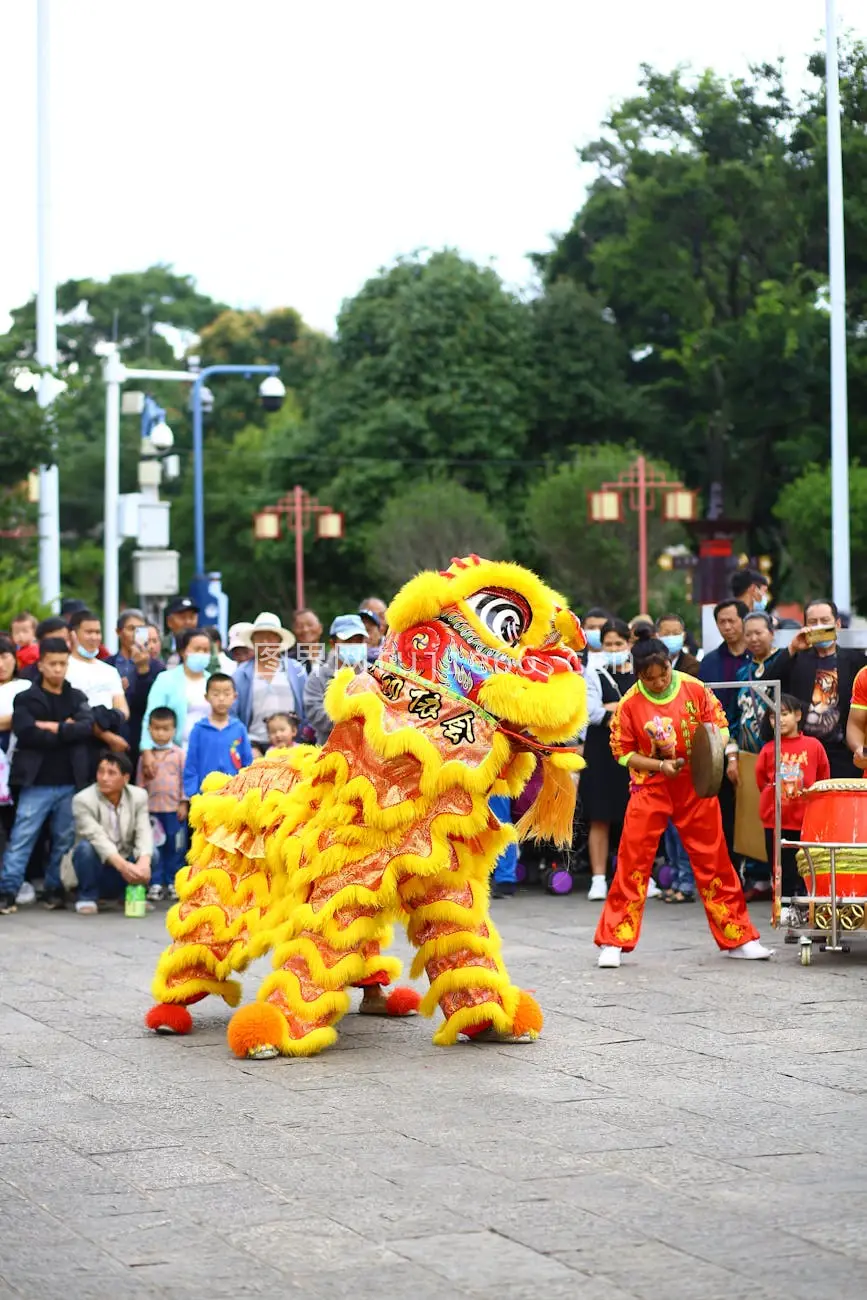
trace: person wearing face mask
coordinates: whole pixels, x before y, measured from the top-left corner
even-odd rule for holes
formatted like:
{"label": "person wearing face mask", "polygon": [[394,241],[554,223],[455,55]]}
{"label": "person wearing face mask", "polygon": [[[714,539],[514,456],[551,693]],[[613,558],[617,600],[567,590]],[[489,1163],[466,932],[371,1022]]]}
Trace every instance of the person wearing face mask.
{"label": "person wearing face mask", "polygon": [[747,568],[738,571],[732,575],[730,586],[733,598],[742,601],[751,612],[767,612],[770,596],[768,578],[758,570]]}
{"label": "person wearing face mask", "polygon": [[583,817],[589,825],[588,848],[591,870],[591,881],[588,897],[591,901],[604,901],[607,894],[607,873],[612,825],[619,826],[623,821],[629,796],[629,773],[611,756],[609,727],[611,718],[622,697],[634,683],[630,650],[630,629],[621,619],[611,618],[600,629],[600,662],[586,669],[588,720],[584,753],[586,768],[581,774],[580,793]]}
{"label": "person wearing face mask", "polygon": [[185,749],[193,726],[199,719],[209,715],[209,706],[206,699],[207,668],[211,658],[211,641],[204,631],[193,628],[181,631],[177,638],[177,647],[181,662],[175,667],[162,672],[154,681],[149,693],[140,744],[142,772],[146,780],[151,780],[157,769],[154,753],[155,745],[149,724],[151,715],[156,708],[168,708],[174,713],[176,721],[172,741]]}
{"label": "person wearing face mask", "polygon": [[686,628],[682,618],[678,614],[670,613],[660,618],[657,625],[657,635],[671,654],[673,670],[698,678],[700,667],[699,660],[685,648]]}
{"label": "person wearing face mask", "polygon": [[853,776],[852,755],[845,739],[855,678],[865,663],[864,651],[837,646],[837,635],[842,623],[837,606],[832,600],[817,597],[805,606],[805,627],[794,637],[789,646],[790,661],[787,671],[781,673],[784,691],[806,702],[802,725],[803,735],[813,736],[821,742],[829,759],[832,778],[849,778]]}
{"label": "person wearing face mask", "polygon": [[313,728],[317,745],[324,745],[332,731],[333,723],[325,707],[325,694],[330,683],[339,669],[350,666],[358,673],[366,669],[368,633],[364,622],[358,614],[349,614],[336,617],[330,626],[330,650],[326,660],[315,665],[307,681],[304,692],[304,707],[308,723]]}
{"label": "person wearing face mask", "polygon": [[581,657],[585,665],[599,663],[603,665],[601,635],[602,629],[611,617],[608,612],[600,607],[593,607],[587,611],[582,620],[582,628],[585,634],[587,646]]}

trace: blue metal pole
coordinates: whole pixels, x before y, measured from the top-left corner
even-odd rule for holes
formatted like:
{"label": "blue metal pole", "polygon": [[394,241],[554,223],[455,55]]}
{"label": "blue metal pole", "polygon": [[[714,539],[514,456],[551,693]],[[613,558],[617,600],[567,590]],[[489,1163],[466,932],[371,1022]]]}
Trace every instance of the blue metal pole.
{"label": "blue metal pole", "polygon": [[204,540],[205,536],[204,513],[203,435],[203,417],[201,399],[201,392],[206,372],[201,372],[195,382],[192,391],[194,493],[194,544],[195,578],[204,577]]}
{"label": "blue metal pole", "polygon": [[193,446],[194,470],[194,541],[195,577],[206,578],[205,557],[204,478],[203,451],[203,416],[201,398],[202,390],[210,376],[225,374],[262,375],[273,375],[279,373],[279,365],[214,365],[204,369],[198,374],[192,390]]}

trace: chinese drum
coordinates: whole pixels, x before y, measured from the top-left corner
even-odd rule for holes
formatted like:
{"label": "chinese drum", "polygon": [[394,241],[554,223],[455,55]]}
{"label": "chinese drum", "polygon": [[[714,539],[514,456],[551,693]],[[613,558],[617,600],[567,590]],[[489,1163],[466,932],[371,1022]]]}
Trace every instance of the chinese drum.
{"label": "chinese drum", "polygon": [[[803,793],[806,805],[801,837],[802,841],[808,843],[834,843],[853,846],[836,852],[836,897],[842,899],[867,898],[867,779],[831,779],[817,783]],[[813,848],[808,851],[815,871],[815,894],[820,897],[831,895],[830,854],[827,849]],[[843,929],[858,929],[864,926],[867,915],[867,905],[852,902],[839,907],[839,921]],[[830,924],[830,905],[817,904],[815,908],[814,922],[820,928],[828,928]],[[798,852],[799,873],[810,883],[810,868],[806,849]]]}

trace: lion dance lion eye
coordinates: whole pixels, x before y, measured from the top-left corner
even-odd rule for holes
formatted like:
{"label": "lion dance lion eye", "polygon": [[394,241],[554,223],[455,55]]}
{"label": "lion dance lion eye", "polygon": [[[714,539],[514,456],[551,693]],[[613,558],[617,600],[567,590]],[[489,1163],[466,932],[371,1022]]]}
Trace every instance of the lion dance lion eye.
{"label": "lion dance lion eye", "polygon": [[516,646],[530,621],[530,612],[523,600],[515,593],[486,589],[467,597],[466,602],[469,607],[492,634],[510,646]]}

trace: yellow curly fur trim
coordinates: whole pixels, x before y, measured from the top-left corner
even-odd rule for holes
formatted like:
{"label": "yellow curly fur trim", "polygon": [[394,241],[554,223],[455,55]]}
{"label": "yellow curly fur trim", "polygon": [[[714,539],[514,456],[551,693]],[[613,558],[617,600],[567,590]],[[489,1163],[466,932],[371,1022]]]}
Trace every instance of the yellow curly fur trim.
{"label": "yellow curly fur trim", "polygon": [[468,620],[483,643],[502,653],[505,645],[477,617],[466,601],[467,597],[487,587],[498,587],[513,591],[524,597],[532,610],[532,619],[513,652],[517,659],[525,646],[541,645],[553,624],[558,607],[565,607],[566,601],[529,570],[513,563],[483,560],[479,564],[469,563],[463,569],[451,566],[448,577],[433,571],[423,572],[406,584],[392,600],[386,615],[390,630],[400,632],[435,618],[449,607],[459,605],[463,616]]}
{"label": "yellow curly fur trim", "polygon": [[[489,1021],[499,1033],[508,1034],[512,1032],[512,1022],[514,1015],[514,1008],[509,1014],[498,1002],[486,1002],[470,1007],[462,1008],[446,1020],[436,1031],[433,1036],[433,1043],[438,1046],[452,1046],[466,1028]],[[517,995],[514,1000],[517,1007]]]}

